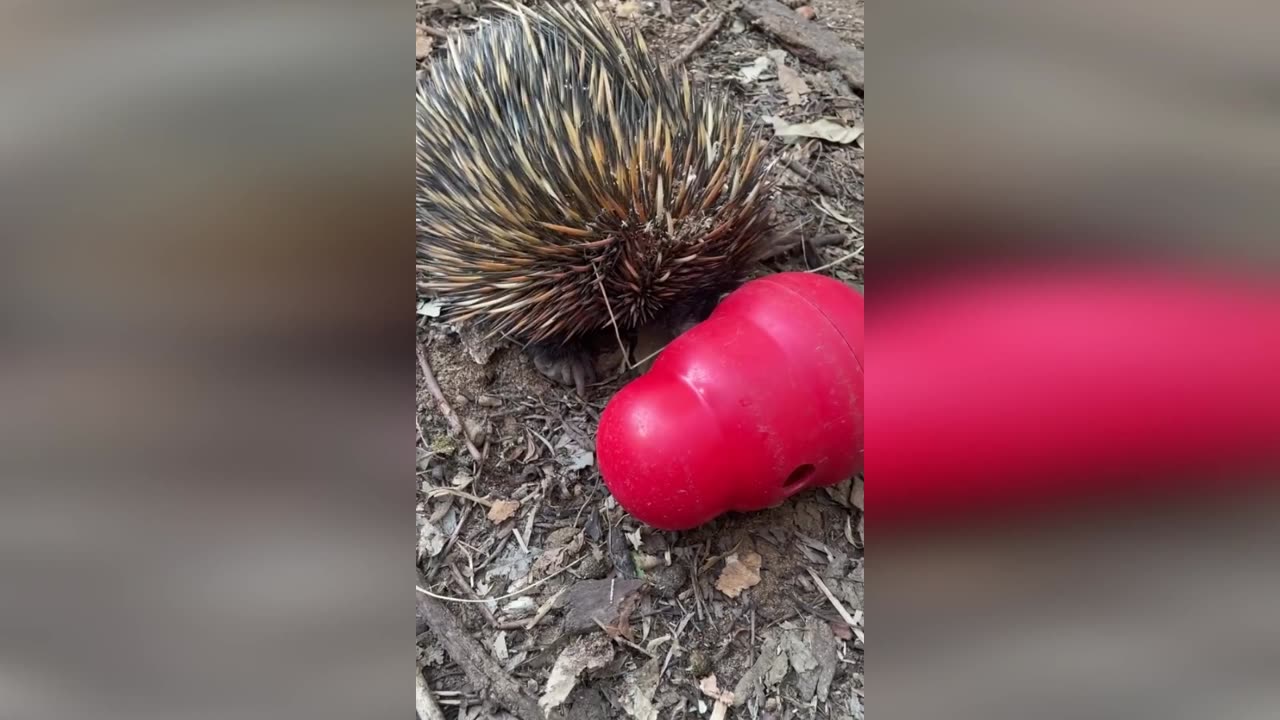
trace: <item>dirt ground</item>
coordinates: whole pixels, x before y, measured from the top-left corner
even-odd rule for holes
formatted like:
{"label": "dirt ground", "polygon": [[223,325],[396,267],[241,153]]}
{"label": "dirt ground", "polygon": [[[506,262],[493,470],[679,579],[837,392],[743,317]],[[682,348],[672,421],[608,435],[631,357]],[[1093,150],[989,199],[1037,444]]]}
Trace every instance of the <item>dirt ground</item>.
{"label": "dirt ground", "polygon": [[[593,461],[595,424],[610,395],[634,376],[634,371],[593,388],[588,402],[544,380],[515,348],[476,341],[468,331],[439,322],[425,309],[418,318],[421,355],[482,459],[477,463],[462,434],[451,427],[420,369],[418,399],[418,560],[420,587],[440,597],[473,642],[530,698],[541,699],[547,718],[863,718],[863,574],[861,479],[806,493],[771,511],[725,516],[691,532],[657,532],[633,520],[609,497]],[[862,130],[863,99],[838,72],[806,63],[728,4],[683,0],[648,2],[602,0],[599,4],[639,31],[663,58],[677,57],[720,11],[728,20],[686,61],[692,72],[731,90],[771,137],[769,116],[797,124],[826,119],[838,127]],[[757,274],[812,268],[862,289],[864,137],[804,138],[789,144],[774,138],[769,151],[812,177],[782,168],[776,223],[791,250],[762,264]],[[419,663],[427,691],[444,718],[513,718],[488,683],[477,677],[419,620]],[[443,52],[442,33],[464,32],[492,10],[466,2],[418,0],[418,66],[431,62]],[[856,48],[863,48],[863,0],[813,0],[813,19]]]}

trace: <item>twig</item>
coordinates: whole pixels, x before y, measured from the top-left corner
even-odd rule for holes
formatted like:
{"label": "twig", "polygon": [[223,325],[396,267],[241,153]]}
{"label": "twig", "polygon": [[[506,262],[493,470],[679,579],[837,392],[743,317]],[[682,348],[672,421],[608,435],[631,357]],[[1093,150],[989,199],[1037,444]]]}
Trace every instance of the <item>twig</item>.
{"label": "twig", "polygon": [[607,626],[597,618],[592,618],[594,623],[611,639],[616,642],[639,652],[652,659],[656,657],[653,653],[641,646],[631,641],[624,638],[620,635],[610,632],[609,627]]}
{"label": "twig", "polygon": [[813,273],[819,272],[844,263],[851,259],[861,256],[863,252],[863,248],[859,248],[833,261],[816,268],[807,271]]}
{"label": "twig", "polygon": [[780,160],[786,167],[811,185],[825,195],[831,197],[837,197],[839,193],[827,180],[816,173],[800,164],[797,160],[788,157],[784,157]]}
{"label": "twig", "polygon": [[[456,583],[472,600],[481,600],[471,586],[467,584],[460,571],[457,566],[451,563],[449,568]],[[496,627],[498,623],[492,612],[484,601],[478,604],[479,610],[491,627]]]}
{"label": "twig", "polygon": [[665,658],[660,672],[660,676],[664,675],[671,660],[675,652],[679,645],[679,639],[682,632],[693,616],[693,612],[687,612],[678,625],[673,635],[672,643]]}
{"label": "twig", "polygon": [[776,0],[744,0],[740,11],[752,21],[754,25],[790,48],[795,55],[808,62],[835,70],[840,73],[852,87],[864,89],[864,64],[863,53],[820,24],[805,21],[792,10]]}
{"label": "twig", "polygon": [[443,713],[440,708],[430,689],[427,685],[420,670],[416,674],[416,707],[419,720],[445,720]]}
{"label": "twig", "polygon": [[779,258],[788,254],[798,247],[805,251],[806,261],[808,251],[815,250],[831,245],[842,243],[848,237],[841,233],[825,233],[806,240],[802,238],[798,240],[778,243],[762,260],[771,260]]}
{"label": "twig", "polygon": [[419,25],[417,27],[427,34],[442,39],[447,39],[450,37],[448,32],[431,26]]}
{"label": "twig", "polygon": [[491,695],[496,702],[522,720],[545,720],[545,715],[534,698],[528,695],[515,680],[511,678],[492,656],[469,635],[459,620],[442,604],[433,597],[420,595],[416,600],[419,614],[453,661],[464,671],[473,687]]}
{"label": "twig", "polygon": [[458,603],[486,603],[492,601],[500,601],[510,599],[524,594],[538,587],[565,572],[578,564],[587,557],[585,555],[555,572],[524,588],[502,596],[491,598],[476,598],[472,599],[451,597],[437,594],[425,589],[420,586],[416,586],[416,590],[421,594],[437,600]]}
{"label": "twig", "polygon": [[445,398],[422,348],[420,343],[417,348],[417,354],[420,366],[424,375],[425,382],[436,399],[442,414],[452,429],[460,434],[464,441],[469,452],[479,467],[482,463],[482,456],[463,424]]}
{"label": "twig", "polygon": [[699,588],[699,581],[700,575],[695,566],[691,566],[692,573],[691,574],[692,588],[696,604],[697,616],[700,622],[704,619],[704,611],[703,602]]}
{"label": "twig", "polygon": [[857,624],[853,616],[849,614],[843,605],[829,589],[816,572],[811,568],[806,568],[817,586],[836,610],[847,625],[852,629],[857,629]]}
{"label": "twig", "polygon": [[437,572],[455,544],[470,513],[474,506],[469,505],[462,509],[457,525],[446,544],[439,554],[437,555],[433,565],[428,572],[427,577],[428,581],[434,578],[435,573]]}
{"label": "twig", "polygon": [[622,354],[622,364],[624,371],[630,369],[627,357],[629,353],[621,337],[617,322],[613,312],[611,303],[607,294],[598,266],[592,265],[603,301],[610,317],[610,323],[614,331],[615,337],[617,341],[619,350]]}
{"label": "twig", "polygon": [[727,17],[726,13],[720,11],[704,28],[673,60],[674,65],[683,65],[695,53],[708,43],[722,28]]}
{"label": "twig", "polygon": [[488,508],[493,506],[493,501],[485,499],[463,491],[447,487],[437,487],[425,492],[425,497],[431,498],[443,495],[453,495],[470,501]]}
{"label": "twig", "polygon": [[568,591],[569,587],[567,585],[556,593],[543,604],[531,620],[525,625],[523,629],[528,630],[532,630],[550,611],[556,602]]}

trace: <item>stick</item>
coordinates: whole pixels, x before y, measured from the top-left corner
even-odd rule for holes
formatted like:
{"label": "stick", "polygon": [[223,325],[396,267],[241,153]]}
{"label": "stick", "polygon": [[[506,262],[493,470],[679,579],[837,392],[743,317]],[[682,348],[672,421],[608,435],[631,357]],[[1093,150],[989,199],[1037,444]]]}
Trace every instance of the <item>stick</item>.
{"label": "stick", "polygon": [[838,196],[838,191],[824,178],[802,165],[797,161],[791,158],[784,157],[781,162],[789,169],[822,193],[827,196],[834,198]]}
{"label": "stick", "polygon": [[585,555],[570,564],[532,584],[516,591],[494,598],[458,598],[436,594],[420,586],[416,586],[417,591],[421,594],[437,600],[459,603],[486,603],[492,601],[500,601],[510,599],[525,594],[567,571],[585,559]]}
{"label": "stick", "polygon": [[853,616],[851,616],[840,601],[834,595],[825,584],[817,573],[810,568],[806,568],[817,586],[837,611],[841,617],[851,630],[856,630],[857,624]]}
{"label": "stick", "polygon": [[476,641],[469,636],[462,625],[443,604],[430,597],[419,594],[417,600],[418,613],[423,616],[428,627],[453,661],[461,668],[474,688],[492,696],[497,703],[522,720],[545,720],[545,715],[534,698],[530,697]]}
{"label": "stick", "polygon": [[523,627],[526,631],[531,630],[548,614],[555,604],[568,590],[569,586],[567,585],[546,601],[537,611],[533,618]]}
{"label": "stick", "polygon": [[844,263],[856,257],[858,257],[863,253],[863,249],[859,248],[835,260],[806,272],[815,273],[820,272]]}
{"label": "stick", "polygon": [[704,46],[719,32],[727,18],[727,13],[722,12],[717,14],[708,24],[676,57],[673,62],[676,66],[686,64],[690,57]]}
{"label": "stick", "polygon": [[[449,568],[456,584],[464,591],[471,600],[481,600],[470,586],[466,582],[455,564],[450,563]],[[495,617],[488,607],[487,603],[480,602],[475,605],[488,622],[491,627],[496,627],[498,624]]]}
{"label": "stick", "polygon": [[464,526],[474,506],[468,505],[462,511],[459,517],[458,523],[446,544],[440,553],[432,560],[432,564],[428,571],[426,576],[428,581],[432,580],[445,561],[461,533]]}
{"label": "stick", "polygon": [[864,64],[863,53],[826,28],[818,24],[805,21],[792,10],[776,0],[744,0],[740,11],[751,20],[755,26],[787,46],[800,58],[811,63],[837,71],[852,87],[864,89]]}
{"label": "stick", "polygon": [[445,720],[444,715],[426,683],[420,671],[416,673],[416,701],[417,713],[419,720]]}
{"label": "stick", "polygon": [[423,372],[426,384],[436,399],[442,414],[452,429],[460,434],[464,441],[468,450],[478,466],[482,463],[482,455],[470,437],[464,425],[459,419],[445,398],[441,389],[435,378],[421,345],[417,349],[417,354],[420,366]]}

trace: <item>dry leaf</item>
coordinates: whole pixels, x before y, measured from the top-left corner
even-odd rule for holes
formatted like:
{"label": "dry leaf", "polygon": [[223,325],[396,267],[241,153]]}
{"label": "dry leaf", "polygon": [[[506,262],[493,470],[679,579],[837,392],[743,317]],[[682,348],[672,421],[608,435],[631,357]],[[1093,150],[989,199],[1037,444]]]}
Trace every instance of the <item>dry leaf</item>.
{"label": "dry leaf", "polygon": [[624,683],[621,704],[628,715],[636,720],[658,720],[658,710],[652,700],[659,682],[663,658],[659,656],[650,660],[638,670],[628,674]]}
{"label": "dry leaf", "polygon": [[614,646],[608,637],[598,634],[576,640],[564,649],[557,658],[552,668],[539,704],[545,712],[561,705],[575,687],[578,678],[584,670],[598,669],[608,663],[614,657]]}
{"label": "dry leaf", "polygon": [[614,10],[615,14],[620,18],[630,18],[640,14],[642,10],[640,3],[633,0],[628,0],[617,5]]}
{"label": "dry leaf", "polygon": [[580,449],[571,456],[569,467],[570,470],[578,470],[590,467],[594,464],[594,455],[592,451]]}
{"label": "dry leaf", "polygon": [[760,554],[753,552],[748,552],[740,557],[737,553],[730,555],[726,560],[725,566],[716,582],[716,588],[729,597],[735,598],[745,590],[759,583],[761,579],[759,572],[762,560]]}
{"label": "dry leaf", "polygon": [[775,66],[779,84],[782,88],[787,98],[788,105],[793,106],[803,104],[803,96],[810,92],[809,86],[799,73],[785,64],[786,56],[785,50],[773,50],[768,53]]}
{"label": "dry leaf", "polygon": [[533,615],[537,608],[537,603],[533,598],[526,595],[518,598],[510,602],[504,606],[502,611],[504,615],[517,619],[525,618]]}
{"label": "dry leaf", "polygon": [[563,623],[564,632],[570,634],[594,631],[598,628],[597,621],[607,626],[617,623],[618,617],[627,598],[640,589],[644,583],[640,579],[628,578],[611,578],[613,579],[579,581],[573,585],[564,597],[565,612]]}
{"label": "dry leaf", "polygon": [[429,558],[438,555],[443,549],[447,541],[446,536],[432,523],[428,520],[424,520],[424,523],[420,531],[420,536],[418,549],[420,558]]}
{"label": "dry leaf", "polygon": [[860,511],[864,510],[864,481],[862,477],[859,477],[854,480],[854,484],[851,493],[851,503]]}
{"label": "dry leaf", "polygon": [[653,570],[661,565],[663,561],[659,557],[643,553],[635,553],[634,558],[635,564],[637,568],[646,572]]}
{"label": "dry leaf", "polygon": [[493,649],[495,657],[499,660],[506,662],[509,658],[509,652],[506,640],[506,631],[500,631],[495,634],[493,641]]}
{"label": "dry leaf", "polygon": [[848,144],[860,139],[865,129],[861,126],[848,127],[826,119],[820,119],[814,122],[793,124],[781,118],[766,115],[765,119],[773,125],[775,135],[786,141],[792,142],[799,138],[816,138],[839,144]]}
{"label": "dry leaf", "polygon": [[419,28],[416,33],[415,52],[416,59],[421,60],[429,56],[433,49],[434,41],[432,37],[424,32]]}
{"label": "dry leaf", "polygon": [[751,65],[745,66],[740,69],[739,73],[743,78],[744,82],[749,83],[754,82],[760,78],[762,74],[770,68],[771,64],[770,58],[766,56],[760,56],[755,59]]}
{"label": "dry leaf", "polygon": [[498,524],[508,519],[517,511],[521,504],[517,500],[495,500],[487,515],[488,519],[493,523]]}

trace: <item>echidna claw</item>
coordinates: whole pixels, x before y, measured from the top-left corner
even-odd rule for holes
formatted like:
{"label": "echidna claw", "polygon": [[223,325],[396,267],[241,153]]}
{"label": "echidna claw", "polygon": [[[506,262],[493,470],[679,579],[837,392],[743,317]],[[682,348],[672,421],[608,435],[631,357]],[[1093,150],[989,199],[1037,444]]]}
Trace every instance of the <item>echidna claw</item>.
{"label": "echidna claw", "polygon": [[529,350],[536,368],[540,374],[561,385],[574,387],[580,397],[586,398],[586,386],[598,380],[594,359],[586,349],[577,347],[558,347],[532,346]]}

